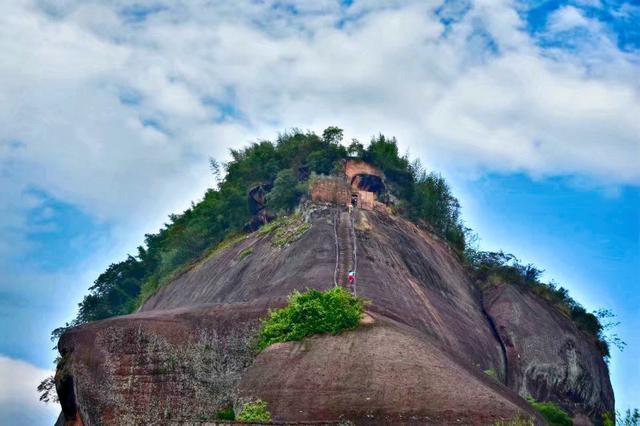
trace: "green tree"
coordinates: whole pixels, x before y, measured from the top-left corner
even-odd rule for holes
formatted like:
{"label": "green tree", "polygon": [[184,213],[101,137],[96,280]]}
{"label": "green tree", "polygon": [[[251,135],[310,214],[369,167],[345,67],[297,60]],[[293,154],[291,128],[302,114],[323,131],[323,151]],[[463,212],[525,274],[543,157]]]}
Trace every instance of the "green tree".
{"label": "green tree", "polygon": [[464,249],[464,229],[461,224],[460,217],[460,206],[458,201],[451,193],[448,185],[443,177],[434,173],[427,174],[423,172],[416,180],[414,195],[411,203],[410,214],[414,217],[428,221],[432,226],[450,241],[455,242],[455,246],[460,249]]}
{"label": "green tree", "polygon": [[277,212],[286,212],[290,211],[298,204],[299,200],[303,193],[301,189],[298,185],[297,177],[291,169],[287,169],[278,173],[272,189],[267,195],[267,207]]}
{"label": "green tree", "polygon": [[354,157],[361,158],[364,156],[365,149],[363,144],[361,143],[356,139],[352,139],[352,140],[347,150],[349,155]]}
{"label": "green tree", "polygon": [[327,143],[334,144],[338,144],[342,141],[343,137],[343,129],[337,128],[339,127],[330,126],[323,131],[323,140]]}

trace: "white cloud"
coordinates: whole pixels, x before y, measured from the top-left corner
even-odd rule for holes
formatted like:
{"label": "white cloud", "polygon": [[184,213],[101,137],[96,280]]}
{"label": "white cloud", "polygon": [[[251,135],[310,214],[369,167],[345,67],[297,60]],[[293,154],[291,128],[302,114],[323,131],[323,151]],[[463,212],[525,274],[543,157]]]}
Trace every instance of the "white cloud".
{"label": "white cloud", "polygon": [[599,0],[576,0],[575,2],[576,4],[584,7],[601,8],[603,7],[602,2]]}
{"label": "white cloud", "polygon": [[60,410],[58,404],[46,404],[39,401],[39,396],[36,388],[43,379],[51,375],[53,371],[40,369],[26,362],[10,358],[0,355],[0,411],[4,420],[8,421],[13,425],[19,426],[24,425],[50,425],[55,422]]}
{"label": "white cloud", "polygon": [[556,32],[569,30],[578,27],[585,27],[589,25],[589,21],[578,8],[571,6],[564,6],[555,11],[548,19],[548,25],[550,30]]}
{"label": "white cloud", "polygon": [[574,175],[608,185],[640,182],[639,91],[637,57],[619,50],[605,32],[571,5],[557,10],[548,23],[555,31],[588,24],[591,37],[578,39],[572,49],[538,47],[511,0],[477,0],[469,3],[469,9],[455,12],[456,19],[447,28],[436,15],[440,2],[357,2],[347,9],[336,2],[295,2],[296,14],[268,2],[215,3],[204,1],[140,3],[135,11],[127,2],[22,0],[3,4],[0,16],[0,49],[6,53],[0,64],[0,178],[11,190],[12,206],[2,211],[8,221],[20,222],[20,194],[32,187],[44,188],[54,197],[70,202],[100,219],[131,229],[150,231],[158,226],[166,213],[184,208],[188,200],[198,197],[211,180],[207,173],[207,156],[224,157],[227,148],[272,135],[284,127],[320,129],[333,123],[344,127],[348,135],[364,138],[379,131],[398,136],[402,145],[437,166],[467,170],[524,171],[534,175]]}
{"label": "white cloud", "polygon": [[[207,167],[208,155],[224,158],[226,150],[262,138],[272,138],[286,126],[319,130],[334,124],[345,128],[348,137],[366,139],[379,131],[398,137],[404,149],[424,158],[429,165],[468,172],[525,172],[535,176],[570,175],[587,183],[609,187],[640,182],[640,66],[637,54],[619,51],[611,34],[577,7],[567,6],[555,11],[540,35],[528,34],[516,0],[474,0],[441,10],[442,1],[356,1],[349,8],[331,0],[286,2],[264,1],[155,0],[132,3],[124,0],[14,0],[0,4],[0,198],[0,259],[34,249],[27,212],[43,202],[29,190],[37,187],[111,225],[103,250],[87,260],[92,274],[72,273],[69,278],[35,269],[20,277],[0,260],[3,276],[0,291],[52,283],[39,297],[50,299],[57,287],[67,285],[58,297],[78,294],[108,261],[139,244],[143,233],[155,231],[167,214],[184,208],[212,182]],[[635,11],[629,3],[616,13],[624,17]],[[438,11],[452,19],[447,25],[439,20]],[[586,0],[575,4],[597,6],[597,1]]]}
{"label": "white cloud", "polygon": [[[206,156],[223,156],[227,147],[239,145],[292,125],[317,129],[336,122],[361,138],[380,131],[404,136],[401,143],[442,163],[504,171],[522,170],[535,174],[576,174],[617,183],[639,182],[638,128],[633,116],[639,115],[638,86],[632,80],[639,67],[609,44],[589,57],[554,51],[544,52],[527,33],[513,3],[506,0],[476,0],[465,15],[446,30],[435,14],[438,2],[355,3],[350,9],[334,3],[296,3],[297,15],[268,3],[240,2],[233,7],[209,2],[153,2],[133,15],[126,2],[40,2],[40,9],[28,1],[10,2],[2,13],[0,47],[11,59],[1,64],[0,138],[24,142],[24,149],[10,154],[23,170],[14,178],[25,187],[38,185],[104,219],[128,220],[143,210],[167,212],[185,203],[184,187],[194,199],[207,184]],[[588,22],[576,7],[567,6],[554,13],[550,24],[556,31]],[[219,119],[232,108],[234,113],[223,122]],[[133,98],[123,104],[123,91]]]}
{"label": "white cloud", "polygon": [[[112,238],[121,247],[135,248],[143,233],[156,230],[169,212],[180,211],[213,181],[207,170],[207,156],[225,157],[226,150],[260,138],[271,138],[286,126],[321,130],[332,123],[345,128],[348,137],[366,139],[379,131],[397,136],[403,147],[435,167],[466,172],[523,171],[535,176],[570,175],[608,187],[640,180],[640,90],[637,58],[619,50],[599,26],[589,22],[590,39],[579,39],[571,49],[538,47],[511,0],[474,0],[464,9],[445,12],[456,19],[446,26],[438,17],[439,1],[356,2],[349,8],[334,2],[295,2],[295,15],[280,3],[241,1],[233,4],[204,1],[142,2],[133,10],[129,2],[20,0],[3,4],[0,10],[0,50],[8,52],[0,63],[0,177],[1,253],[25,252],[34,246],[27,236],[26,212],[38,202],[28,189],[43,188],[48,195],[76,206],[97,219],[112,225]],[[576,7],[564,7],[550,19],[558,29],[584,24],[584,17]]]}

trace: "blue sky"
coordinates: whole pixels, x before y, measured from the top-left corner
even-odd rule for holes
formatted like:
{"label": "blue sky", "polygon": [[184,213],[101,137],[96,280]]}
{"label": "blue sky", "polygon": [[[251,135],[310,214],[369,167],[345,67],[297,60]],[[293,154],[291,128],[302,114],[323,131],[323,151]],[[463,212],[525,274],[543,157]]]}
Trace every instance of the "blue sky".
{"label": "blue sky", "polygon": [[629,344],[624,353],[613,352],[611,370],[619,409],[640,405],[640,355],[638,298],[640,198],[640,4],[622,0],[527,1],[501,0],[339,2],[329,0],[212,2],[203,0],[129,2],[122,0],[17,0],[0,5],[0,48],[5,53],[0,65],[0,325],[0,382],[25,384],[9,394],[0,393],[0,414],[29,413],[18,421],[25,424],[50,424],[57,410],[39,403],[31,385],[50,373],[54,356],[49,331],[74,317],[76,305],[98,274],[109,264],[134,251],[146,232],[156,231],[169,213],[183,210],[212,184],[207,162],[210,155],[223,160],[228,150],[262,138],[273,138],[286,127],[320,130],[332,124],[345,128],[346,137],[364,140],[379,132],[398,137],[402,149],[448,177],[463,206],[464,219],[480,234],[482,249],[504,249],[546,270],[545,277],[559,282],[589,309],[612,308],[620,317],[619,335]]}

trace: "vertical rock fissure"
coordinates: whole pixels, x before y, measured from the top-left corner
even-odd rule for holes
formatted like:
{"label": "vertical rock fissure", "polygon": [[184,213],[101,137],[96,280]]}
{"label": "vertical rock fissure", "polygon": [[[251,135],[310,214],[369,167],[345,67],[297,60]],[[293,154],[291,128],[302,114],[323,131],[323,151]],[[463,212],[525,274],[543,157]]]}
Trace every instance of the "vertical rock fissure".
{"label": "vertical rock fissure", "polygon": [[498,342],[499,344],[504,366],[504,382],[505,386],[509,387],[509,369],[507,353],[506,347],[502,338],[499,333],[497,328],[492,317],[488,313],[485,308],[484,300],[484,296],[481,291],[478,291],[480,302],[481,311],[484,316],[487,320],[491,329],[492,333]]}

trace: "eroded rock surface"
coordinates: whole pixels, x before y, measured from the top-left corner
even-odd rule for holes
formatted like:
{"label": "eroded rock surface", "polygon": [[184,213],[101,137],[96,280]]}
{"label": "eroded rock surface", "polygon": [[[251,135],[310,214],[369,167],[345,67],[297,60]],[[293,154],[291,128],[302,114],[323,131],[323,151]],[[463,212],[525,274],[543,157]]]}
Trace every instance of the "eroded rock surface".
{"label": "eroded rock surface", "polygon": [[523,401],[480,370],[466,368],[448,353],[440,349],[430,337],[381,316],[375,315],[375,323],[335,336],[316,336],[301,341],[273,345],[261,354],[243,376],[239,391],[241,395],[256,396],[270,402],[270,409],[276,420],[321,421],[348,419],[359,424],[461,424],[488,425],[499,419],[511,419],[519,416],[535,417],[535,413]]}
{"label": "eroded rock surface", "polygon": [[[442,242],[436,241],[408,221],[377,212],[358,210],[354,221],[357,240],[357,294],[371,301],[371,309],[435,337],[437,342],[479,368],[504,372],[504,360],[500,345],[483,313],[479,295],[457,259]],[[328,208],[314,213],[310,216],[311,227],[297,240],[283,248],[273,247],[273,234],[256,235],[202,262],[162,289],[142,307],[142,311],[192,306],[199,303],[229,303],[276,297],[286,297],[293,289],[316,288],[324,290],[333,286],[336,259],[334,222],[337,209]],[[242,259],[241,253],[251,249],[251,254]],[[346,280],[345,276],[337,278],[340,283]]]}
{"label": "eroded rock surface", "polygon": [[593,420],[598,419],[604,412],[614,412],[614,399],[607,366],[597,348],[595,340],[578,329],[573,322],[538,296],[529,291],[505,284],[488,287],[484,290],[486,310],[494,322],[506,350],[507,360],[507,386],[522,396],[530,396],[540,401],[553,401],[558,403],[565,409],[584,422],[585,415]]}
{"label": "eroded rock surface", "polygon": [[[357,293],[370,301],[367,308],[374,322],[338,336],[317,336],[298,343],[279,344],[257,355],[251,351],[253,331],[268,309],[283,306],[290,291],[310,287],[323,290],[333,286],[336,267],[336,207],[310,205],[302,217],[270,230],[261,230],[201,260],[150,298],[138,313],[85,325],[67,332],[58,344],[65,360],[59,372],[60,394],[67,403],[64,414],[69,423],[79,418],[86,424],[110,424],[195,423],[211,419],[218,410],[247,398],[264,398],[277,421],[352,421],[358,424],[402,423],[413,424],[488,424],[495,420],[535,415],[521,396],[560,398],[573,413],[584,412],[590,415],[613,406],[607,371],[588,341],[550,307],[536,305],[536,301],[499,289],[482,294],[446,244],[404,219],[373,211],[355,210],[353,223],[356,246],[347,250],[357,258]],[[495,371],[497,378],[489,377],[484,371]]]}
{"label": "eroded rock surface", "polygon": [[213,305],[195,308],[147,312],[104,320],[79,327],[65,334],[58,344],[64,360],[59,372],[61,378],[73,382],[74,402],[62,408],[68,421],[83,420],[85,425],[96,424],[164,424],[172,422],[216,420],[216,411],[233,404],[235,397],[234,390],[243,372],[253,362],[255,342],[254,338],[258,320],[267,310],[266,304],[258,302],[249,304]]}

